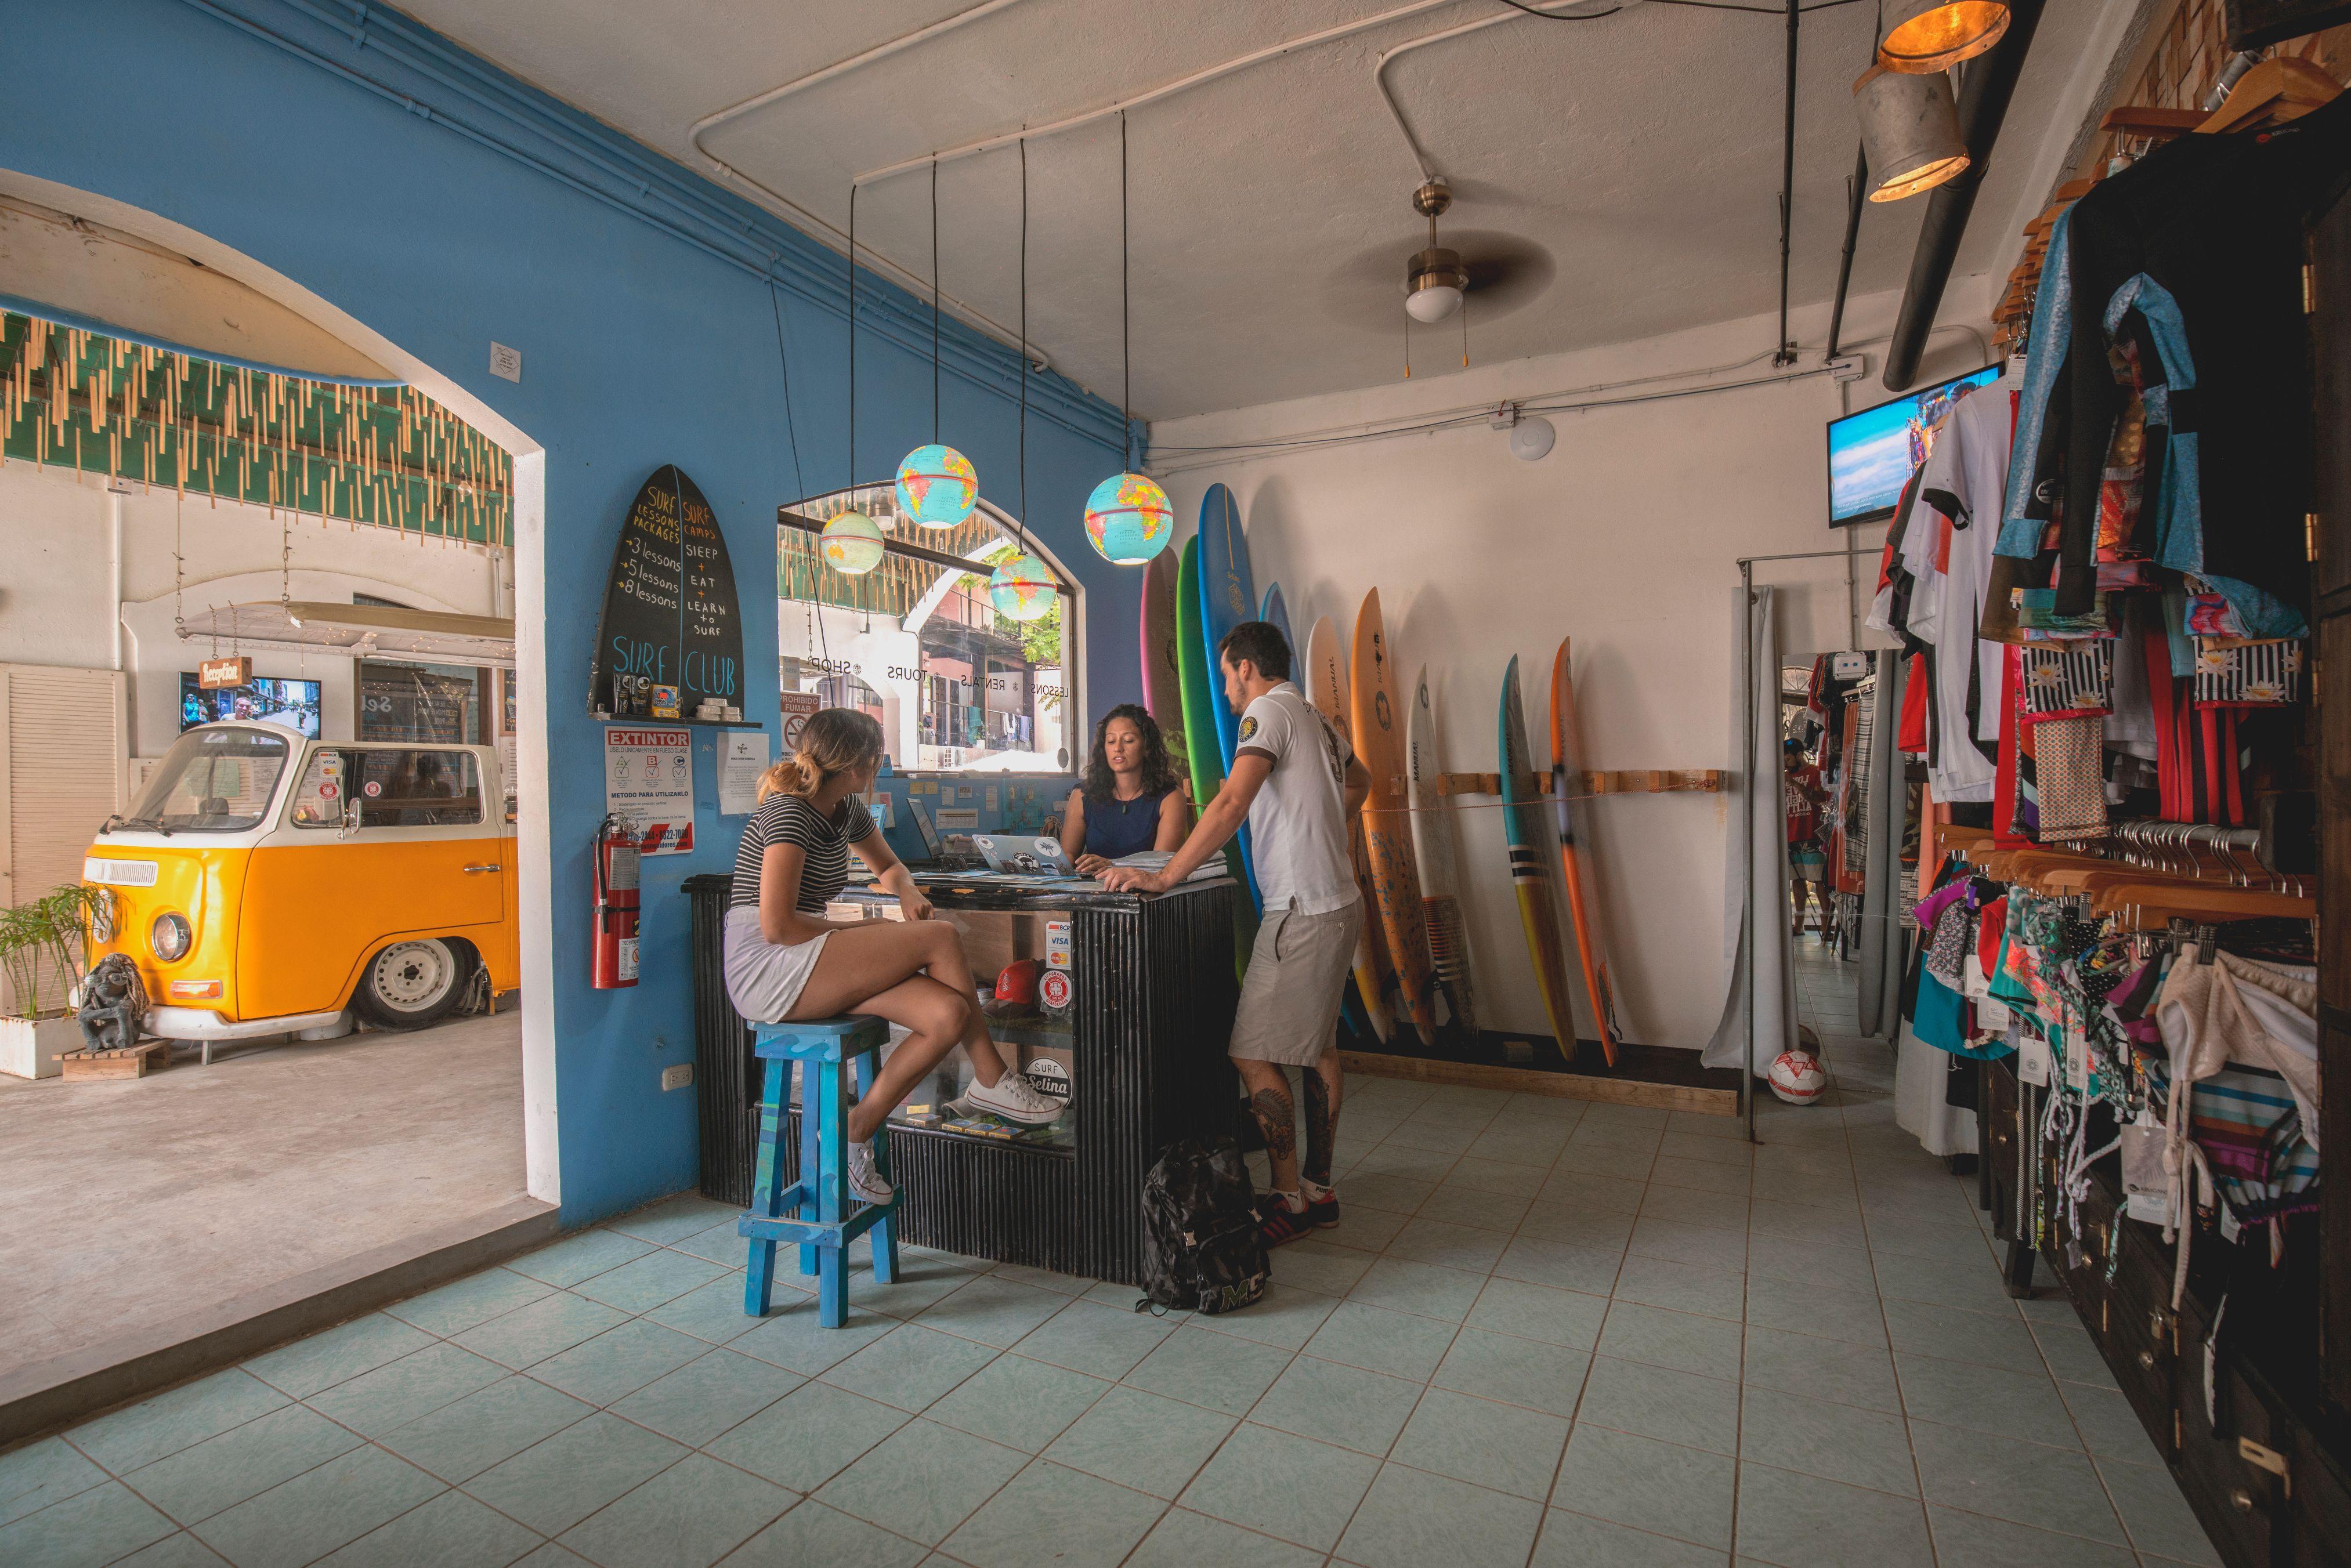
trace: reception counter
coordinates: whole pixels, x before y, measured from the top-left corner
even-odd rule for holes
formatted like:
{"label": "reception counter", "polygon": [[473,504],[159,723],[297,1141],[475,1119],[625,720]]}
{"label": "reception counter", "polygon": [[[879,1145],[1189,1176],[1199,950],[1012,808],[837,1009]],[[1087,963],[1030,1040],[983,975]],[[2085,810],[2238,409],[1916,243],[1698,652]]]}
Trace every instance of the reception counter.
{"label": "reception counter", "polygon": [[[1230,1134],[1238,1095],[1227,1052],[1237,998],[1232,927],[1237,884],[1223,879],[1195,883],[1163,896],[1108,893],[1094,885],[1044,885],[973,875],[918,873],[937,917],[957,925],[983,985],[1017,960],[1035,960],[1041,983],[1038,1002],[991,1006],[991,1031],[1008,1057],[1040,1082],[1067,1077],[1070,1109],[1051,1128],[1016,1131],[987,1118],[960,1119],[947,1108],[969,1082],[968,1061],[954,1051],[891,1119],[890,1147],[905,1240],[969,1255],[1132,1284],[1141,1280],[1143,1181],[1159,1151],[1177,1138]],[[705,1134],[703,1192],[721,1202],[749,1202],[748,1138],[725,1135],[752,1126],[758,1076],[751,1066],[749,1029],[726,1001],[716,958],[726,879],[695,877],[686,885],[695,905],[697,1012]],[[841,903],[894,910],[895,899],[852,885]],[[797,1111],[786,1148],[798,1150]]]}

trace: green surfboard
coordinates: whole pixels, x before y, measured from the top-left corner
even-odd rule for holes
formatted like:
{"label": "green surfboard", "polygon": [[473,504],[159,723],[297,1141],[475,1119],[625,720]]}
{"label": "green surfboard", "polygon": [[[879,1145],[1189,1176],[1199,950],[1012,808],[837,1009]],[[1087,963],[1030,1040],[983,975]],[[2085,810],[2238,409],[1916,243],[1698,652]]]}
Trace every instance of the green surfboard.
{"label": "green surfboard", "polygon": [[[1177,652],[1182,689],[1184,725],[1196,812],[1204,810],[1223,782],[1224,775],[1213,714],[1210,683],[1217,677],[1208,663],[1198,584],[1198,541],[1196,536],[1185,543],[1181,555],[1176,595],[1178,622]],[[1237,973],[1245,970],[1259,921],[1247,899],[1237,899],[1235,932]],[[1223,852],[1228,875],[1246,886],[1237,840],[1228,841]]]}

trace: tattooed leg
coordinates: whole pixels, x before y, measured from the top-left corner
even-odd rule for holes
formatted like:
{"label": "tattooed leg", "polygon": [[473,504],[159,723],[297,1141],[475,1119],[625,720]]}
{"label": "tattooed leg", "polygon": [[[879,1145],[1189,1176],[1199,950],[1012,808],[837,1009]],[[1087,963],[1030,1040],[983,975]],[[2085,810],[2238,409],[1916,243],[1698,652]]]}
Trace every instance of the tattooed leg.
{"label": "tattooed leg", "polygon": [[1337,1051],[1326,1050],[1319,1063],[1301,1073],[1305,1116],[1305,1155],[1301,1173],[1305,1181],[1322,1190],[1330,1186],[1335,1145],[1335,1132],[1342,1099],[1342,1073]]}
{"label": "tattooed leg", "polygon": [[1275,1191],[1295,1192],[1299,1177],[1293,1104],[1283,1069],[1272,1063],[1240,1060],[1237,1062],[1250,1096],[1250,1107],[1264,1136],[1270,1169],[1270,1186]]}

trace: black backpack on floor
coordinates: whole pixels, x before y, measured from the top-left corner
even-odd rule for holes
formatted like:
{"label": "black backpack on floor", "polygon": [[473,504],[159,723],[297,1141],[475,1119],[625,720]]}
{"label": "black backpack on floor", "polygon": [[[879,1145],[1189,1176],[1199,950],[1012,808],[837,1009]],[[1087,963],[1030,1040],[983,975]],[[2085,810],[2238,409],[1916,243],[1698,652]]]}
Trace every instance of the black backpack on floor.
{"label": "black backpack on floor", "polygon": [[1220,1139],[1212,1146],[1187,1138],[1169,1145],[1148,1174],[1143,1196],[1145,1232],[1144,1281],[1146,1296],[1136,1310],[1151,1306],[1215,1314],[1234,1311],[1258,1301],[1264,1291],[1269,1273],[1266,1251],[1259,1236],[1253,1186],[1238,1151],[1230,1140]]}

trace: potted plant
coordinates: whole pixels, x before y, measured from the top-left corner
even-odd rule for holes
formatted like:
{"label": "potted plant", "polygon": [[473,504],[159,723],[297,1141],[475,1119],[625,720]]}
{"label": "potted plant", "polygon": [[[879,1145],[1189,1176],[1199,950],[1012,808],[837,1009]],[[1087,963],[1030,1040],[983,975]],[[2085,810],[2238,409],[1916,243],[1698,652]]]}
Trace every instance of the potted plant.
{"label": "potted plant", "polygon": [[77,883],[59,886],[37,900],[0,912],[0,975],[6,984],[6,1007],[0,1010],[0,1071],[25,1078],[50,1077],[60,1072],[59,1054],[79,1049],[82,1040],[72,1009],[72,998],[83,977],[86,933],[99,900],[108,897],[107,890]]}

